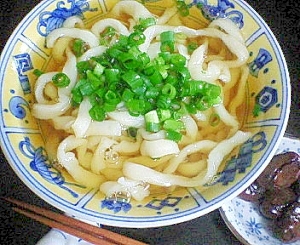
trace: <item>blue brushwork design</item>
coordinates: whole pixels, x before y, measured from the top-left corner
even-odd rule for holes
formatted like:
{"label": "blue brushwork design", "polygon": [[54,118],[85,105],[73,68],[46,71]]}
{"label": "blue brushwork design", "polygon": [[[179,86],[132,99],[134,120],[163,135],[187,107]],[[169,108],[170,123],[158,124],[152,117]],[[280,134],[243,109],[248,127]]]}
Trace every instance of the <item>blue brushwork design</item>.
{"label": "blue brushwork design", "polygon": [[252,158],[253,154],[262,151],[267,145],[267,141],[265,133],[262,131],[254,135],[241,146],[237,155],[238,156],[232,156],[225,164],[223,171],[217,174],[212,182],[206,184],[207,186],[211,186],[220,183],[226,185],[234,180],[237,173],[244,173],[248,167],[250,167],[252,162]]}
{"label": "blue brushwork design", "polygon": [[156,210],[161,210],[166,207],[173,207],[177,206],[179,202],[180,202],[182,198],[181,197],[177,197],[169,196],[164,199],[154,199],[145,206],[145,207]]}
{"label": "blue brushwork design", "polygon": [[259,73],[267,64],[273,60],[271,55],[266,49],[260,48],[258,53],[256,57],[252,62],[248,64],[249,68],[249,71],[252,76],[257,77],[258,77]]}
{"label": "blue brushwork design", "polygon": [[20,82],[24,94],[30,94],[31,92],[30,84],[29,81],[28,77],[25,73],[33,69],[33,67],[30,55],[27,53],[24,53],[20,54],[13,56],[14,61],[18,74],[18,78]]}
{"label": "blue brushwork design", "polygon": [[32,170],[38,172],[40,175],[42,177],[49,182],[60,187],[70,193],[73,197],[77,198],[79,195],[72,190],[65,186],[66,185],[73,185],[82,188],[86,188],[82,186],[74,183],[70,183],[66,182],[61,172],[49,163],[45,150],[41,147],[35,148],[30,141],[29,137],[25,137],[24,140],[19,143],[19,148],[22,153],[22,154],[31,159],[30,166]]}
{"label": "blue brushwork design", "polygon": [[249,221],[246,222],[247,227],[248,225],[249,231],[249,232],[257,235],[261,235],[262,234],[261,230],[263,229],[263,225],[261,223],[257,222],[256,221],[254,217],[250,217]]}
{"label": "blue brushwork design", "polygon": [[278,94],[276,89],[268,86],[265,86],[257,95],[255,98],[255,103],[254,107],[253,114],[255,117],[257,116],[262,112],[266,113],[269,110],[278,102]]}
{"label": "blue brushwork design", "polygon": [[243,15],[240,11],[233,9],[236,7],[235,6],[231,1],[227,0],[218,0],[218,1],[217,5],[210,5],[207,0],[193,0],[189,5],[190,7],[195,6],[200,9],[202,13],[205,18],[211,21],[215,19],[222,18],[226,18],[230,19],[241,29],[244,25],[244,20]]}
{"label": "blue brushwork design", "polygon": [[88,0],[67,0],[67,2],[71,6],[67,7],[66,8],[66,3],[63,1],[59,1],[56,6],[55,10],[51,12],[50,11],[46,11],[40,14],[39,18],[39,22],[37,26],[37,29],[40,35],[46,37],[49,33],[55,29],[62,27],[64,21],[68,18],[72,16],[78,16],[83,19],[84,17],[83,13],[87,11],[96,11],[96,9],[94,9],[90,8],[90,5]]}
{"label": "blue brushwork design", "polygon": [[14,96],[10,99],[9,104],[9,109],[12,114],[13,115],[17,118],[20,119],[24,119],[26,116],[26,109],[27,107],[29,111],[29,103],[22,97],[18,96]]}
{"label": "blue brushwork design", "polygon": [[113,211],[115,213],[117,213],[121,211],[125,212],[125,213],[132,209],[132,205],[127,201],[117,200],[113,198],[107,198],[101,201],[101,208],[103,209],[107,209]]}

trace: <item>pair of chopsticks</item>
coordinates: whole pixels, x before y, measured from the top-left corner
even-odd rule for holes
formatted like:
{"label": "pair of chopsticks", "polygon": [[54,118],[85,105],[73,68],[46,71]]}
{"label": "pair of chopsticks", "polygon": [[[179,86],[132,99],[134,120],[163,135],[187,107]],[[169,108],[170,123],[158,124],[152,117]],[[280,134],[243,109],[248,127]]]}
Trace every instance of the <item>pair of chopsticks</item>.
{"label": "pair of chopsticks", "polygon": [[50,227],[55,228],[75,236],[93,244],[100,245],[144,245],[146,244],[141,242],[125,236],[115,233],[111,231],[94,226],[73,218],[30,204],[8,197],[1,198],[14,205],[12,209],[17,212],[35,220],[46,225]]}

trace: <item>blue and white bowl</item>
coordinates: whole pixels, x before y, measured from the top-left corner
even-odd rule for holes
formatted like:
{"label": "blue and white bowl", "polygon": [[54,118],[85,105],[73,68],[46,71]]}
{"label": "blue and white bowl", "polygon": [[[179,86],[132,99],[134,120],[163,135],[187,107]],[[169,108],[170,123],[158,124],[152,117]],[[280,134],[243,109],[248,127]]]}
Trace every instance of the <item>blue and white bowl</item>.
{"label": "blue and white bowl", "polygon": [[[152,227],[168,225],[189,220],[206,214],[216,209],[236,196],[250,184],[263,170],[276,151],[287,125],[290,106],[290,91],[289,76],[286,63],[281,50],[272,32],[263,20],[245,1],[235,0],[197,0],[188,5],[191,9],[191,15],[186,19],[192,23],[197,22],[207,24],[213,19],[220,18],[228,18],[235,22],[241,30],[245,38],[250,57],[247,63],[250,71],[245,98],[246,107],[244,111],[241,129],[252,133],[252,137],[225,159],[223,164],[224,168],[220,170],[205,192],[201,192],[200,188],[189,188],[179,189],[169,194],[163,193],[151,195],[140,202],[136,201],[128,202],[109,200],[96,189],[91,189],[78,184],[64,171],[56,168],[50,164],[45,151],[45,140],[40,130],[39,121],[32,116],[31,109],[34,100],[33,91],[33,85],[36,78],[33,74],[34,69],[44,69],[48,65],[51,58],[51,51],[45,48],[45,38],[50,31],[61,26],[66,18],[75,15],[82,17],[85,23],[91,23],[97,21],[102,13],[107,11],[118,1],[110,0],[44,0],[31,11],[18,26],[12,34],[1,55],[0,66],[0,92],[1,96],[0,127],[0,135],[1,147],[10,165],[23,182],[35,193],[49,203],[67,213],[80,218],[108,225],[128,227]],[[142,1],[150,9],[159,12],[172,1]],[[201,10],[196,7],[202,6]]]}

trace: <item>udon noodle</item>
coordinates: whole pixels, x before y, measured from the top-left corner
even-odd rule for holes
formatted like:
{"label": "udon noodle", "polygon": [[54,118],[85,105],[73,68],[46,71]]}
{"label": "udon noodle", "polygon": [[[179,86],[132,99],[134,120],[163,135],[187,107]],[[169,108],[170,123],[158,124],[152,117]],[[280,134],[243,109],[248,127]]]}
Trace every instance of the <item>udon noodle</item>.
{"label": "udon noodle", "polygon": [[[33,115],[42,121],[47,150],[50,159],[55,160],[79,183],[87,187],[98,188],[107,196],[124,192],[137,200],[141,200],[150,194],[153,188],[192,187],[205,185],[217,173],[224,158],[238,146],[250,138],[250,133],[241,131],[241,118],[248,70],[246,64],[248,53],[243,37],[238,27],[228,19],[215,19],[206,28],[194,29],[178,22],[181,18],[175,18],[178,14],[176,7],[167,9],[161,16],[154,15],[141,4],[134,1],[121,1],[115,5],[109,14],[88,29],[79,17],[71,17],[65,21],[63,27],[54,30],[47,36],[46,43],[47,47],[52,49],[52,56],[56,66],[39,76],[35,85],[35,102],[32,109]],[[186,58],[185,66],[188,70],[192,79],[220,86],[222,100],[205,110],[198,110],[194,113],[186,113],[178,119],[185,126],[181,131],[182,137],[177,141],[166,138],[166,131],[162,129],[151,133],[145,129],[145,115],[131,115],[122,100],[114,110],[106,113],[104,120],[93,120],[89,113],[92,106],[89,99],[84,98],[78,106],[72,106],[72,93],[79,79],[78,63],[90,60],[94,57],[101,57],[113,44],[118,43],[120,36],[129,36],[141,19],[154,19],[155,23],[147,27],[143,32],[145,39],[138,47],[139,51],[147,54],[152,61],[159,55],[161,46],[161,34],[170,31],[179,37],[175,41],[175,52]],[[54,87],[52,79],[57,73],[64,73],[69,79],[69,84],[64,87]],[[84,42],[84,52],[77,56],[71,47],[76,39]],[[103,34],[108,28],[113,28],[115,33],[106,44],[99,44]],[[198,44],[190,53],[188,50],[189,41]],[[127,131],[132,129],[136,130],[133,138]]]}

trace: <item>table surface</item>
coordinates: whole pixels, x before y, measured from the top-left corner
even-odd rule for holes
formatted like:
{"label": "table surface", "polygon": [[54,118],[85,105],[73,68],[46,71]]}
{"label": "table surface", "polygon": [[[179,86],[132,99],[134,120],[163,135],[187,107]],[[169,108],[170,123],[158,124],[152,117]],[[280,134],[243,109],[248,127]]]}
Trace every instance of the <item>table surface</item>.
{"label": "table surface", "polygon": [[[292,89],[292,100],[290,117],[286,133],[299,138],[300,134],[300,48],[300,14],[295,1],[289,0],[284,1],[270,0],[263,1],[251,0],[246,1],[261,15],[274,33],[281,47],[286,58],[290,74]],[[133,229],[105,227],[107,228],[148,243],[157,245],[162,244],[178,244],[187,245],[191,244],[195,245],[199,244],[204,245],[242,245],[231,233],[220,216],[219,211],[217,210],[204,216],[191,221],[175,225],[157,228],[145,229]],[[49,228],[27,218],[12,212],[2,203],[0,203],[0,244],[25,244],[29,245],[34,244],[44,235],[49,231]],[[54,209],[38,197],[25,186],[12,170],[0,150],[0,196],[11,196],[32,203]],[[26,14],[40,1],[36,0],[3,0],[0,2],[1,18],[0,25],[1,51],[13,30]]]}

